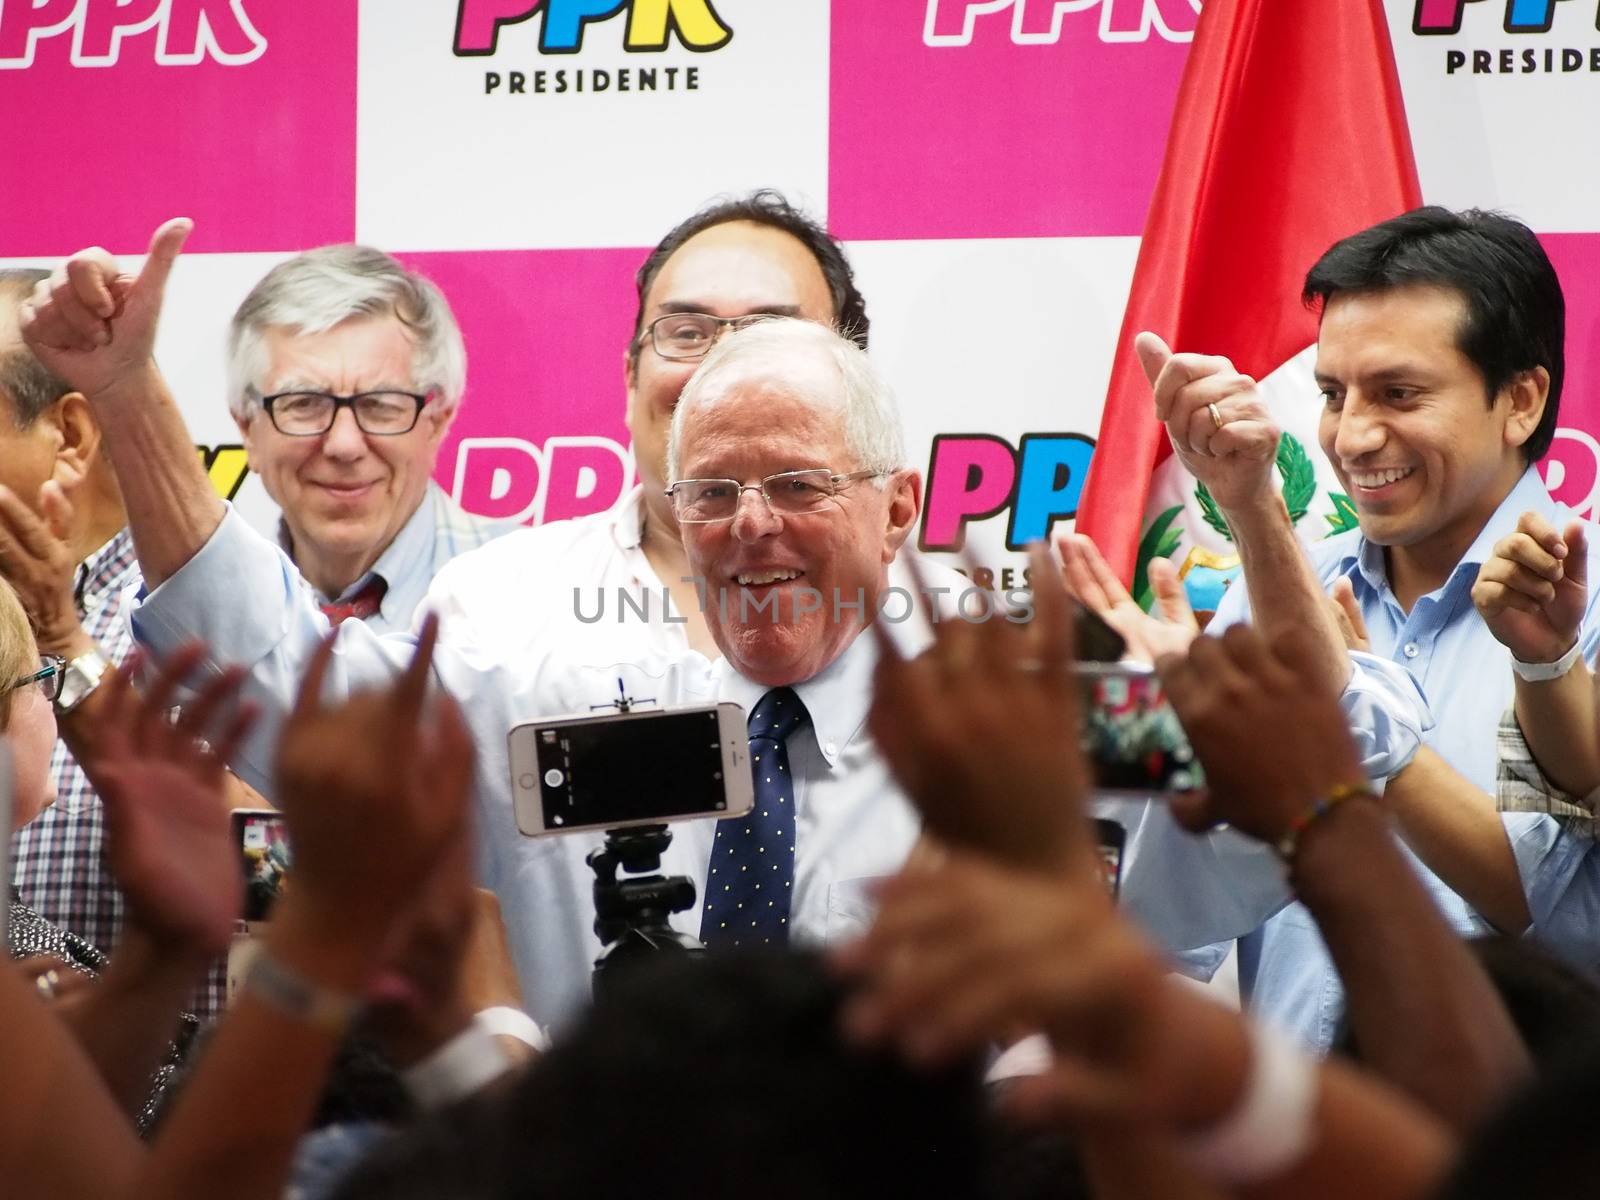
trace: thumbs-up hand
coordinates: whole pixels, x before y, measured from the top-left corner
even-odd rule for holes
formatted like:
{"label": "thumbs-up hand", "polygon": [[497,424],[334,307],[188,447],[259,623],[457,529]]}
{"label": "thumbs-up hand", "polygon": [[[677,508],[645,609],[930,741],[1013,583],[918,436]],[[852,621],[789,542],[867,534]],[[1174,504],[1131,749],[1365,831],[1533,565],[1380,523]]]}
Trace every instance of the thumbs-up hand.
{"label": "thumbs-up hand", "polygon": [[1134,347],[1153,389],[1156,417],[1164,423],[1172,445],[1186,469],[1207,487],[1222,511],[1273,496],[1272,472],[1281,433],[1251,377],[1238,373],[1226,357],[1174,353],[1158,335],[1145,331],[1137,336]]}
{"label": "thumbs-up hand", "polygon": [[25,342],[44,365],[75,389],[91,397],[102,394],[133,374],[147,368],[153,360],[153,345],[168,276],[193,226],[187,218],[177,218],[164,223],[154,234],[146,262],[137,274],[127,274],[107,251],[97,246],[76,253],[36,288],[21,310],[20,325]]}

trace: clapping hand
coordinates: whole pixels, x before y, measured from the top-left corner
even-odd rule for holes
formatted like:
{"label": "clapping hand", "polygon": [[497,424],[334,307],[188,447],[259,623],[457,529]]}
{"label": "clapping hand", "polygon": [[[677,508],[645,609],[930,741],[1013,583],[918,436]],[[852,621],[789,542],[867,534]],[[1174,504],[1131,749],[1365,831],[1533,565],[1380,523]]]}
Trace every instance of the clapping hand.
{"label": "clapping hand", "polygon": [[952,852],[939,860],[908,868],[880,889],[880,913],[868,934],[832,955],[837,969],[858,979],[860,988],[844,1012],[845,1031],[859,1042],[892,1044],[913,1061],[933,1064],[1042,1031],[1051,1043],[1055,1061],[1044,1075],[1011,1082],[1004,1101],[1017,1116],[1063,1124],[1148,1123],[1176,1127],[1205,1123],[1226,1109],[1243,1053],[1236,1016],[1174,984],[1156,953],[1114,906],[1092,863],[1050,878],[967,853]]}
{"label": "clapping hand", "polygon": [[192,644],[171,655],[143,696],[131,686],[137,658],[111,674],[102,685],[101,732],[85,768],[103,803],[108,827],[107,865],[127,899],[130,923],[155,939],[209,956],[225,950],[241,905],[242,879],[224,797],[224,762],[237,748],[256,718],[252,705],[234,706],[245,671],[228,668],[207,683],[174,722],[168,713],[177,690],[205,657],[204,647]]}
{"label": "clapping hand", "polygon": [[1201,631],[1176,569],[1169,559],[1157,558],[1150,561],[1147,571],[1161,617],[1145,612],[1103,558],[1094,542],[1085,535],[1073,533],[1057,539],[1067,589],[1078,602],[1099,616],[1124,639],[1127,657],[1149,665],[1164,654],[1183,653]]}
{"label": "clapping hand", "polygon": [[1577,641],[1587,598],[1587,566],[1586,527],[1583,521],[1571,520],[1562,534],[1538,513],[1526,512],[1520,517],[1516,531],[1497,542],[1491,556],[1483,563],[1472,591],[1473,602],[1492,634],[1519,660],[1529,663],[1557,662]]}
{"label": "clapping hand", "polygon": [[935,643],[915,660],[902,659],[879,619],[873,626],[880,651],[868,724],[894,774],[923,815],[927,830],[943,843],[984,851],[1012,863],[1052,872],[1089,848],[1083,802],[1088,783],[1078,738],[1078,701],[1071,670],[1073,652],[1070,607],[1058,570],[1041,544],[1032,550],[1033,618],[1025,628],[997,615],[980,624],[956,618],[934,623]]}
{"label": "clapping hand", "polygon": [[1172,797],[1173,816],[1190,829],[1201,830],[1224,821],[1257,838],[1275,843],[1312,804],[1342,785],[1365,787],[1365,779],[1338,697],[1314,670],[1314,633],[1299,630],[1271,644],[1249,626],[1233,626],[1219,638],[1197,638],[1187,656],[1166,657],[1157,663],[1163,688],[1205,770],[1207,791]]}
{"label": "clapping hand", "polygon": [[278,753],[278,800],[288,821],[295,854],[295,886],[285,901],[305,927],[338,931],[338,957],[357,977],[345,982],[361,983],[376,965],[391,937],[410,917],[440,865],[448,866],[466,838],[474,751],[456,704],[448,696],[428,697],[428,681],[438,629],[436,616],[424,622],[412,662],[390,688],[356,694],[339,706],[325,705],[319,697],[334,648],[331,635],[313,657],[282,735]]}
{"label": "clapping hand", "polygon": [[12,490],[0,485],[0,576],[10,583],[26,611],[41,652],[71,658],[85,650],[89,636],[82,631],[74,600],[74,584],[77,561],[65,538],[73,510],[58,482],[48,481],[40,489],[37,512]]}

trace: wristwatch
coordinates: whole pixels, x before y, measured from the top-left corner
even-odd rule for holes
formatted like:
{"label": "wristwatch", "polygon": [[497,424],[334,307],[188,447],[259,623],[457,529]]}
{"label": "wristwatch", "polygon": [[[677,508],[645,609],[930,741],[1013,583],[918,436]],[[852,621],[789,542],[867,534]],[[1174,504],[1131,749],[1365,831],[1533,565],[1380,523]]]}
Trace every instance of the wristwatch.
{"label": "wristwatch", "polygon": [[58,716],[65,716],[74,711],[98,686],[111,667],[109,660],[96,648],[83,653],[66,664],[62,670],[61,685],[53,706]]}

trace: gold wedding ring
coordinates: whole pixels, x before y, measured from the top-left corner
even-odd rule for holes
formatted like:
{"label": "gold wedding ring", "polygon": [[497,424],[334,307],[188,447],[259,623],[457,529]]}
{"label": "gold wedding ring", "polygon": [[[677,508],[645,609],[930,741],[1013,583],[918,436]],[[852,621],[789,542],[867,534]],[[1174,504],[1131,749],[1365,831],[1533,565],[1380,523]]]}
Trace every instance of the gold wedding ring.
{"label": "gold wedding ring", "polygon": [[45,971],[34,979],[35,988],[44,999],[51,1000],[55,998],[60,979],[59,973],[53,968]]}
{"label": "gold wedding ring", "polygon": [[1223,427],[1225,423],[1224,419],[1221,415],[1217,405],[1214,403],[1208,403],[1207,408],[1212,421],[1216,429],[1220,431]]}

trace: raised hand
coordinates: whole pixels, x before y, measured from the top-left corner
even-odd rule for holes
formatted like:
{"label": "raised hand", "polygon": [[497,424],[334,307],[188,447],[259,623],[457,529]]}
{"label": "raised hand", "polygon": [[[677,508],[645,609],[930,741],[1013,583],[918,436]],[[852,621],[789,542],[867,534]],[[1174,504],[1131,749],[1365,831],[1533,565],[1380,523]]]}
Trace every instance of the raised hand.
{"label": "raised hand", "polygon": [[1163,687],[1206,773],[1207,791],[1172,798],[1173,817],[1196,831],[1224,821],[1261,840],[1276,842],[1309,807],[1341,785],[1365,787],[1365,779],[1336,693],[1314,669],[1315,633],[1297,629],[1269,645],[1259,632],[1243,625],[1231,627],[1219,638],[1199,637],[1185,657],[1167,657],[1157,664]]}
{"label": "raised hand", "polygon": [[456,706],[446,695],[429,702],[428,681],[439,622],[431,615],[424,623],[412,663],[390,688],[357,694],[339,706],[325,706],[319,696],[334,646],[331,636],[314,656],[282,734],[277,762],[278,801],[288,821],[295,857],[294,887],[285,900],[309,926],[331,921],[355,976],[362,977],[374,967],[390,935],[408,918],[438,866],[458,850],[466,832],[474,747]]}
{"label": "raised hand", "polygon": [[1543,517],[1531,511],[1521,515],[1516,531],[1497,542],[1491,556],[1483,563],[1472,591],[1473,602],[1491,632],[1518,660],[1530,663],[1556,662],[1577,642],[1587,597],[1586,527],[1583,521],[1572,520],[1561,534]]}
{"label": "raised hand", "polygon": [[923,815],[929,832],[946,844],[984,851],[1012,863],[1052,872],[1090,850],[1083,804],[1088,782],[1078,741],[1078,701],[1071,672],[1072,642],[1070,607],[1058,569],[1041,543],[1032,549],[1033,618],[1025,629],[998,615],[981,624],[955,619],[934,623],[935,644],[911,662],[901,658],[879,619],[873,626],[880,651],[868,724],[894,774]]}
{"label": "raised hand", "polygon": [[255,718],[252,706],[234,706],[245,671],[227,669],[202,688],[175,723],[168,715],[176,690],[205,657],[204,647],[192,644],[171,656],[142,697],[130,685],[138,661],[134,659],[102,683],[101,724],[92,759],[83,764],[103,803],[108,829],[107,862],[128,903],[129,921],[157,941],[210,956],[226,949],[241,904],[242,880],[224,798],[224,761],[235,751]]}
{"label": "raised hand", "polygon": [[1353,585],[1348,577],[1341,576],[1334,583],[1328,601],[1335,622],[1347,648],[1354,651],[1365,652],[1370,649],[1370,640],[1359,604],[1355,598]]}
{"label": "raised hand", "polygon": [[1091,538],[1075,533],[1062,536],[1056,543],[1062,559],[1064,583],[1075,600],[1099,616],[1126,640],[1126,657],[1151,665],[1164,654],[1182,654],[1200,631],[1175,567],[1168,559],[1156,558],[1149,563],[1148,572],[1160,617],[1144,611],[1104,559]]}
{"label": "raised hand", "polygon": [[954,851],[935,865],[908,869],[883,886],[878,917],[867,935],[831,956],[840,971],[857,976],[863,987],[844,1012],[846,1032],[864,1043],[888,1041],[914,1060],[935,1063],[1031,1032],[1047,1033],[1057,1060],[1050,1073],[1024,1088],[1024,1098],[1037,1112],[1059,1121],[1153,1121],[1176,1126],[1202,1123],[1226,1109],[1242,1049],[1235,1016],[1167,980],[1165,966],[1113,904],[1092,869],[1047,878]]}
{"label": "raised hand", "polygon": [[71,506],[58,483],[49,480],[41,487],[37,512],[7,487],[0,486],[0,575],[14,588],[28,616],[41,652],[73,659],[89,647],[90,639],[82,629],[73,596],[77,561],[64,536],[71,520]]}
{"label": "raised hand", "polygon": [[151,365],[156,331],[166,285],[171,269],[193,227],[186,217],[166,221],[153,235],[147,260],[135,276],[123,271],[114,257],[98,246],[74,254],[46,280],[40,282],[21,310],[21,329],[24,339],[40,361],[74,388],[93,397]]}
{"label": "raised hand", "polygon": [[1138,335],[1134,345],[1153,391],[1157,419],[1163,422],[1175,451],[1189,473],[1205,484],[1225,514],[1229,508],[1273,497],[1272,474],[1280,433],[1251,377],[1238,373],[1226,357],[1174,353],[1158,335],[1146,331]]}

